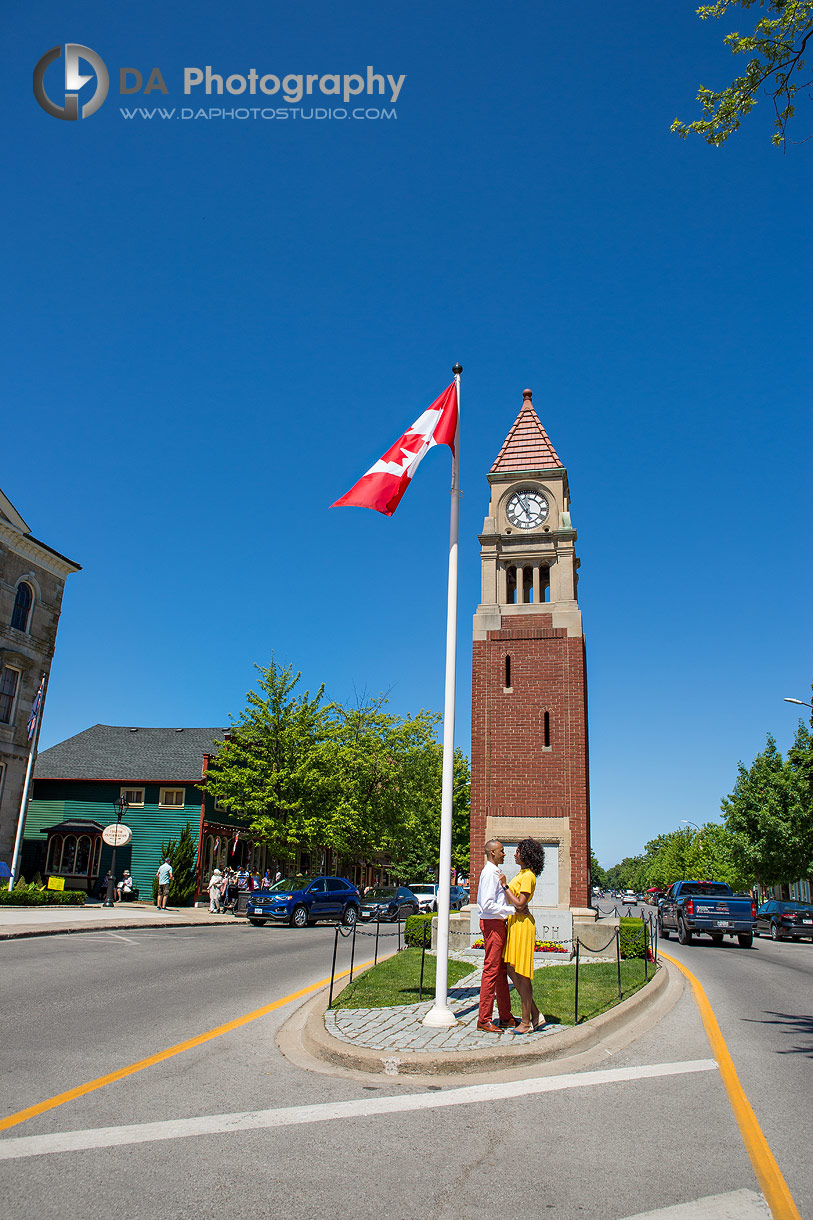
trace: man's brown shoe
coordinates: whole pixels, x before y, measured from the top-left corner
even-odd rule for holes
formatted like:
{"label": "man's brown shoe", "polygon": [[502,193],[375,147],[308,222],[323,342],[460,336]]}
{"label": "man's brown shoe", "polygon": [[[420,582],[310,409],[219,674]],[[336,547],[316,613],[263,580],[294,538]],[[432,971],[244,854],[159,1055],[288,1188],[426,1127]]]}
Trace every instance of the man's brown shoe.
{"label": "man's brown shoe", "polygon": [[478,1031],[486,1032],[499,1033],[503,1032],[500,1026],[491,1021],[483,1022],[478,1021],[477,1026]]}
{"label": "man's brown shoe", "polygon": [[504,1021],[500,1019],[497,1023],[501,1029],[511,1029],[517,1026],[521,1023],[521,1018],[512,1016]]}

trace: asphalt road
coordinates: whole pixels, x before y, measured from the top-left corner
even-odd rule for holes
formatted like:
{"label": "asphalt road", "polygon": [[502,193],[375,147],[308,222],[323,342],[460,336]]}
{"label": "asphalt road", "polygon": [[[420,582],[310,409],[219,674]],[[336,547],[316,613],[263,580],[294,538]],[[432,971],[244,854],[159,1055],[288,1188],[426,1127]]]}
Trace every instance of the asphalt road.
{"label": "asphalt road", "polygon": [[742,1084],[754,1108],[762,1128],[798,1203],[805,1198],[813,1203],[813,1159],[801,1148],[800,1133],[809,1128],[813,1058],[813,945],[808,942],[774,942],[763,937],[755,938],[751,949],[742,949],[729,937],[717,948],[708,937],[695,937],[691,946],[680,946],[674,937],[659,947],[684,964],[699,978],[718,1018]]}
{"label": "asphalt road", "polygon": [[[585,1087],[530,1096],[517,1079],[516,1098],[438,1108],[435,1099],[466,1082],[444,1080],[433,1086],[404,1079],[342,1077],[300,1070],[278,1053],[273,1036],[296,1002],[126,1078],[29,1119],[0,1138],[134,1125],[283,1107],[295,1120],[270,1130],[247,1130],[236,1117],[234,1130],[211,1135],[178,1130],[178,1138],[7,1160],[3,1165],[4,1192],[10,1219],[63,1220],[64,1215],[123,1209],[145,1220],[222,1217],[224,1212],[304,1220],[340,1214],[366,1220],[468,1220],[515,1210],[567,1220],[615,1220],[725,1192],[759,1189],[718,1074],[711,1065],[674,1076],[653,1075],[653,1064],[709,1064],[710,1051],[695,1004],[687,990],[663,1019],[626,1048],[607,1047],[603,1062],[565,1067],[581,1072]],[[10,1113],[192,1037],[317,982],[329,973],[333,931],[236,926],[45,938],[0,944],[4,1112]],[[805,1124],[795,1120],[806,1056],[801,1031],[790,1033],[813,959],[810,946],[759,944],[758,951],[687,949],[680,954],[704,982],[747,1090],[806,1220],[813,1220]],[[349,1116],[314,1122],[303,1107],[350,1101],[357,1108]],[[370,1101],[408,1098],[416,1111],[369,1114]],[[628,1078],[602,1084],[595,1067],[628,1071]],[[785,988],[783,1005],[766,1003],[776,986]],[[793,1123],[782,1119],[790,1095]],[[772,1012],[789,1014],[774,1025]],[[805,1150],[794,1154],[794,1137]]]}

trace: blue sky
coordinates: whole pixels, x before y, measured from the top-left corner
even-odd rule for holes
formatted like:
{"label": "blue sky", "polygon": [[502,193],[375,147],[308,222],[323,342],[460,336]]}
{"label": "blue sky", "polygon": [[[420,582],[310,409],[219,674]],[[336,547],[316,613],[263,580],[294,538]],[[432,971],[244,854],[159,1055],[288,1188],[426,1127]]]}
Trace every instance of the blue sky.
{"label": "blue sky", "polygon": [[[0,484],[39,538],[84,565],[67,586],[41,744],[46,747],[92,724],[226,724],[272,652],[338,700],[387,689],[395,712],[442,707],[449,453],[430,452],[395,517],[328,508],[448,384],[453,362],[464,365],[458,743],[469,752],[471,616],[479,599],[478,535],[489,499],[485,475],[519,409],[525,385],[569,473],[589,662],[593,846],[606,866],[680,823],[715,818],[741,758],[751,760],[771,730],[786,749],[798,719],[782,696],[810,697],[810,145],[773,149],[767,99],[723,150],[671,135],[671,120],[694,118],[697,85],[722,86],[734,72],[719,23],[701,23],[685,0],[576,5],[520,0],[502,8],[476,1],[272,5],[251,0],[111,4],[13,1],[6,10],[5,140],[13,187],[4,194],[5,457]],[[183,96],[183,68],[208,65],[218,74],[405,74],[394,119],[181,119],[181,108],[286,107],[282,100]],[[47,49],[69,41],[95,49],[110,70],[110,94],[98,113],[73,124],[46,115],[31,93],[32,68]],[[169,93],[121,97],[118,69],[158,67]],[[123,106],[176,109],[173,119],[123,118]],[[54,101],[64,89],[61,59],[45,77]],[[337,109],[342,99],[323,96],[299,105]]]}

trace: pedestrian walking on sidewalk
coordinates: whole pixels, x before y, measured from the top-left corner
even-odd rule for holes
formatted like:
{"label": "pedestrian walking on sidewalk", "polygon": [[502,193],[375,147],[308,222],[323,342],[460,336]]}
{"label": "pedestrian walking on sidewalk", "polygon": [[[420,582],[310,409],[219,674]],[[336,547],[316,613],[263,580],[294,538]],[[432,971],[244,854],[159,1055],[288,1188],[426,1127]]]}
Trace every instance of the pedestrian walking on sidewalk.
{"label": "pedestrian walking on sidewalk", "polygon": [[156,876],[158,880],[158,886],[157,905],[159,909],[165,909],[169,892],[170,884],[174,875],[172,867],[168,859],[166,859],[157,871]]}
{"label": "pedestrian walking on sidewalk", "polygon": [[[502,888],[500,867],[505,859],[504,847],[499,840],[493,839],[485,844],[486,862],[480,875],[477,899],[480,912],[480,926],[484,943],[484,961],[481,985],[477,1027],[479,1031],[501,1033],[503,1028],[513,1027],[516,1023],[512,1016],[504,952],[508,917],[513,913],[513,908],[506,899]],[[495,995],[499,1014],[499,1024],[494,1023],[493,1014]]]}
{"label": "pedestrian walking on sidewalk", "polygon": [[210,899],[210,913],[221,913],[221,889],[223,877],[220,870],[217,867],[213,872],[208,888]]}

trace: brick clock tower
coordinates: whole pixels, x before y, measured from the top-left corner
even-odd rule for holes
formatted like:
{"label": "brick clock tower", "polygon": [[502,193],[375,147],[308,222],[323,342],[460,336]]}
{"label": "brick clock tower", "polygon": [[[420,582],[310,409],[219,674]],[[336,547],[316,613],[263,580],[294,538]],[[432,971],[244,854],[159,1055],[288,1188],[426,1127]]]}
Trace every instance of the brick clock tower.
{"label": "brick clock tower", "polygon": [[[577,595],[576,532],[571,525],[568,475],[532,405],[532,391],[524,390],[521,409],[488,475],[492,495],[480,540],[482,565],[482,595],[473,622],[472,746],[471,763],[471,861],[472,901],[483,860],[483,843],[494,836],[506,844],[505,872],[509,878],[517,871],[513,859],[515,844],[531,835],[544,845],[546,858],[532,905],[540,938],[571,940],[574,923],[593,922],[596,913],[589,908],[590,890],[589,798],[585,644]],[[476,904],[471,912],[472,930],[478,929]]]}

